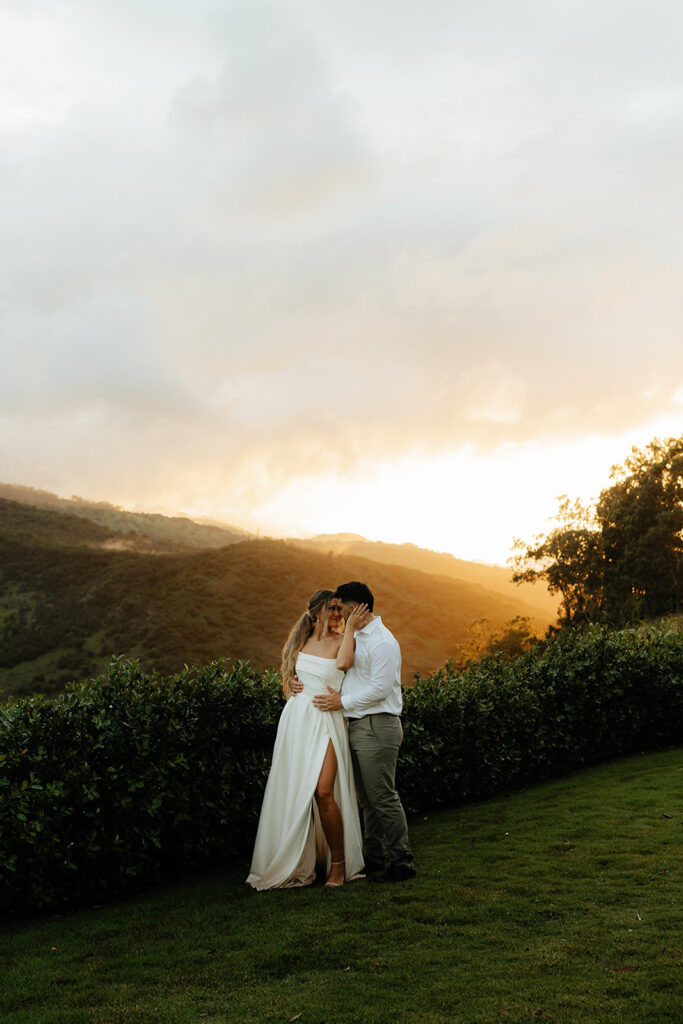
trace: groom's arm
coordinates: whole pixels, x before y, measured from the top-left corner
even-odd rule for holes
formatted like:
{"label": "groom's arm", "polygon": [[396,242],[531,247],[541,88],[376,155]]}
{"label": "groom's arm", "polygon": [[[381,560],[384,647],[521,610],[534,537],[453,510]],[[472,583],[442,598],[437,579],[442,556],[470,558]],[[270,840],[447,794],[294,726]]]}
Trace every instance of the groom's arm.
{"label": "groom's arm", "polygon": [[381,642],[372,650],[371,659],[370,682],[362,691],[341,696],[340,703],[343,710],[351,712],[361,712],[385,699],[391,693],[398,674],[398,656],[393,644],[389,642]]}

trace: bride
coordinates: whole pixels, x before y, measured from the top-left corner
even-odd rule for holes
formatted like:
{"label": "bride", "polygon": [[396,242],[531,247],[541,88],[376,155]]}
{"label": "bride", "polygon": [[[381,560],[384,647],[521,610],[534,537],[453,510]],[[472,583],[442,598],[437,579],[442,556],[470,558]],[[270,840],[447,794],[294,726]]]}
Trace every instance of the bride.
{"label": "bride", "polygon": [[[309,885],[316,880],[316,862],[323,862],[329,870],[326,886],[337,887],[363,870],[362,839],[346,727],[343,711],[321,712],[312,705],[314,695],[327,692],[328,685],[339,691],[346,671],[354,661],[354,630],[367,612],[362,604],[348,616],[343,634],[337,631],[342,622],[341,603],[332,590],[319,590],[311,597],[307,610],[295,624],[283,649],[282,664],[283,689],[288,699],[279,722],[271,769],[263,800],[248,883],[258,890]],[[292,696],[291,684],[295,674],[303,685],[303,691]]]}

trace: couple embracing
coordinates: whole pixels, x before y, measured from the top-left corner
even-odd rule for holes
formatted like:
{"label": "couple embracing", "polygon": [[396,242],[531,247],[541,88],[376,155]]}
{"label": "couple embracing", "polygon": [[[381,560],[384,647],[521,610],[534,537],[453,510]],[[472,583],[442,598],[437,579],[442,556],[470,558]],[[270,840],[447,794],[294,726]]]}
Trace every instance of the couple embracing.
{"label": "couple embracing", "polygon": [[[356,581],[342,585],[336,591],[320,590],[313,595],[306,610],[292,630],[283,650],[282,675],[287,702],[280,718],[271,769],[264,796],[248,883],[258,890],[309,885],[316,880],[316,864],[325,868],[327,887],[339,887],[346,881],[372,873],[381,882],[399,882],[415,876],[405,814],[395,787],[395,771],[402,734],[400,719],[402,700],[400,679],[401,655],[397,641],[374,612],[374,598],[368,586]],[[363,814],[365,854],[359,819],[358,802]]]}

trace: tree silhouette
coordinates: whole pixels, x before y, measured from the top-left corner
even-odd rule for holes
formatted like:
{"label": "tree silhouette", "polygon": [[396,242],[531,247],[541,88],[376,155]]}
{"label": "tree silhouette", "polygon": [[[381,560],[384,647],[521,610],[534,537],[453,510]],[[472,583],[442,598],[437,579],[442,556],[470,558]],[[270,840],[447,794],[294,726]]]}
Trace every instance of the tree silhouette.
{"label": "tree silhouette", "polygon": [[561,625],[603,620],[619,624],[641,618],[680,612],[683,583],[683,441],[682,437],[663,441],[655,439],[642,450],[634,447],[623,465],[613,467],[610,476],[614,483],[602,491],[594,509],[563,496],[560,500],[556,528],[536,538],[531,545],[517,539],[512,560],[514,581],[520,583],[544,579],[552,593],[560,593],[562,601]]}

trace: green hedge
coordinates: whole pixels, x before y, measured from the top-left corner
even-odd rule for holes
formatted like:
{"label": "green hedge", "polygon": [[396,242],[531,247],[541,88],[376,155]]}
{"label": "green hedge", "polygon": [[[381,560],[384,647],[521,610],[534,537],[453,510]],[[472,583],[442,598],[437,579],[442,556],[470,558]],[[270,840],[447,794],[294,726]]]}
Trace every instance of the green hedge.
{"label": "green hedge", "polygon": [[19,699],[0,710],[0,908],[50,905],[65,899],[104,898],[177,868],[226,859],[245,849],[255,830],[263,787],[268,773],[276,725],[283,703],[276,673],[257,675],[248,664],[238,663],[231,672],[221,661],[165,680],[143,674],[136,662],[114,659],[106,676],[72,687],[54,702],[42,697]]}
{"label": "green hedge", "polygon": [[[213,663],[168,679],[143,674],[136,663],[114,658],[107,676],[72,687],[57,700],[25,697],[0,709],[0,908],[8,911],[111,896],[180,868],[226,860],[251,849],[282,699],[276,672],[257,675],[247,663]],[[399,789],[409,811],[480,797],[619,754],[681,742],[683,638],[675,633],[593,630],[559,635],[510,664],[490,657],[458,677],[449,665],[429,678],[419,678],[405,695],[404,738],[399,769]]]}
{"label": "green hedge", "polygon": [[677,744],[683,740],[683,633],[652,629],[613,631],[606,627],[595,627],[565,631],[510,662],[496,656],[485,658],[459,677],[449,664],[430,677],[418,679],[415,686],[404,694],[404,738],[399,765],[399,790],[410,811],[489,796],[504,789],[566,772],[619,755]]}

